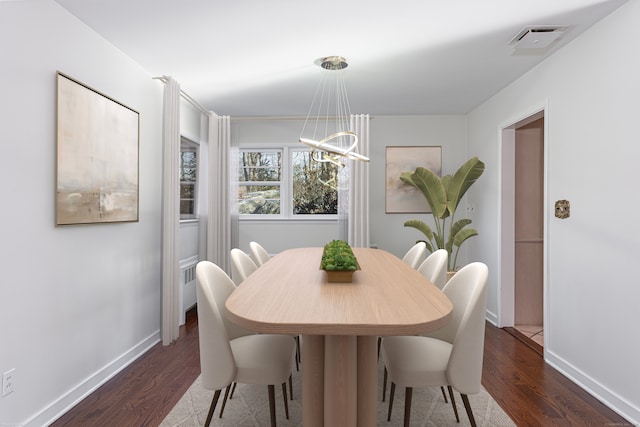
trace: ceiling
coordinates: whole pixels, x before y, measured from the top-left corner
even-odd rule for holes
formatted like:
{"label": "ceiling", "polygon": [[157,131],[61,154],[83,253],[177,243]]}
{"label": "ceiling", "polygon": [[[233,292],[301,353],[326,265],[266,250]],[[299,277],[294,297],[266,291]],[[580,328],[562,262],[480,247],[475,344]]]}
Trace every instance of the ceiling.
{"label": "ceiling", "polygon": [[[171,76],[179,82],[182,90],[204,107],[221,115],[242,116],[306,116],[323,69],[313,63],[319,58],[332,55],[344,56],[350,65],[344,72],[352,112],[384,115],[465,114],[522,75],[628,0],[400,0],[396,2],[377,0],[325,0],[318,2],[295,0],[187,0],[55,0],[62,6],[138,63],[153,76]],[[564,26],[561,36],[546,49],[517,49],[509,42],[526,27]]]}

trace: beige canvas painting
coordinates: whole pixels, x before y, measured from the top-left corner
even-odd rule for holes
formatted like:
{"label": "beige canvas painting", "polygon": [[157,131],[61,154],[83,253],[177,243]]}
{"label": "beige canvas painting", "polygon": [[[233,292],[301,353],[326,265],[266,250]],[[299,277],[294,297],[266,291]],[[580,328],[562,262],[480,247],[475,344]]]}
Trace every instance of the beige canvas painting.
{"label": "beige canvas painting", "polygon": [[61,73],[57,73],[57,166],[56,199],[56,225],[138,221],[138,216],[139,114],[135,111]]}
{"label": "beige canvas painting", "polygon": [[430,212],[428,204],[421,193],[414,187],[405,183],[400,180],[400,175],[405,172],[413,172],[419,166],[432,170],[436,175],[441,176],[441,156],[442,148],[438,146],[388,146],[386,150],[386,213],[426,213]]}

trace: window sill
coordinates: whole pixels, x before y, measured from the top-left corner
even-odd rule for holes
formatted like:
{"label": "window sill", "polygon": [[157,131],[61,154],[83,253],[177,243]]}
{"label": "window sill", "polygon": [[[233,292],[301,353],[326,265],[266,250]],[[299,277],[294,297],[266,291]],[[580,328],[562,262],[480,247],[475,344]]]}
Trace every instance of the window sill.
{"label": "window sill", "polygon": [[199,218],[191,218],[187,219],[180,219],[180,224],[197,223],[199,222]]}
{"label": "window sill", "polygon": [[289,218],[282,217],[270,218],[266,218],[244,217],[240,216],[239,221],[247,224],[252,223],[284,223],[282,224],[291,223],[317,223],[321,222],[328,223],[336,223],[338,220],[338,218],[324,217],[319,217]]}

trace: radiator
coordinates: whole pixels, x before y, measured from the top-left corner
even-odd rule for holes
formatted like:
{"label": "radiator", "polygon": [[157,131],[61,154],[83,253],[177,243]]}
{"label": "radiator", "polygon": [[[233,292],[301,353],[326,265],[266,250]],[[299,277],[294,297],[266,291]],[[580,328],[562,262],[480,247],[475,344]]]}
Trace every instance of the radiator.
{"label": "radiator", "polygon": [[196,304],[196,281],[195,272],[198,261],[198,256],[194,256],[184,259],[179,262],[180,273],[180,281],[179,285],[180,289],[180,304],[181,308],[180,317],[180,325],[185,324],[185,313]]}

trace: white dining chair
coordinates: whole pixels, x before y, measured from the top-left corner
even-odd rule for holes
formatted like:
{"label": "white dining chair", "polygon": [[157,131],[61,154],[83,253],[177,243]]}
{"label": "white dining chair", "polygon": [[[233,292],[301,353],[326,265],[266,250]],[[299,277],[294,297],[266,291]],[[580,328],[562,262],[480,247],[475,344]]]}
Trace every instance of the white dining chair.
{"label": "white dining chair", "polygon": [[486,294],[488,271],[486,264],[475,262],[465,266],[448,282],[443,291],[453,304],[452,316],[444,327],[425,336],[396,336],[382,338],[381,356],[391,381],[388,417],[390,421],[396,384],[405,387],[405,401],[404,426],[409,425],[411,408],[412,392],[414,387],[447,387],[457,422],[459,419],[453,389],[460,393],[468,416],[472,426],[476,425],[467,395],[479,393],[481,386],[486,306],[487,298]]}
{"label": "white dining chair", "polygon": [[[446,273],[448,256],[448,252],[444,249],[439,249],[432,253],[421,263],[417,269],[417,271],[424,275],[427,279],[436,285],[441,290],[446,280]],[[413,260],[415,255],[419,256],[420,247],[418,244],[411,248],[405,257],[407,256]],[[383,390],[382,401],[385,401],[387,378],[387,372],[385,369],[384,373]],[[379,357],[381,342],[381,336],[378,339],[378,357]],[[409,263],[406,259],[405,262]],[[424,242],[421,242],[424,246]],[[426,251],[426,246],[424,248]]]}
{"label": "white dining chair", "polygon": [[446,278],[448,259],[448,252],[444,249],[438,249],[427,256],[425,260],[421,263],[417,269],[419,272],[440,289],[443,289],[446,282]]}
{"label": "white dining chair", "polygon": [[[448,256],[448,252],[444,249],[438,249],[430,254],[420,265],[417,270],[431,282],[441,290],[446,284],[446,277]],[[383,381],[382,400],[384,403],[386,395],[386,389],[388,373],[385,367],[384,372]],[[443,386],[441,388],[445,402],[448,402]],[[379,341],[378,345],[380,346],[381,342]]]}
{"label": "white dining chair", "polygon": [[232,270],[231,275],[232,279],[236,286],[240,285],[245,279],[259,267],[256,264],[247,253],[238,248],[233,248],[230,253]]}
{"label": "white dining chair", "polygon": [[424,258],[426,251],[426,246],[425,242],[420,241],[411,247],[405,254],[402,259],[406,263],[414,269],[418,267]]}
{"label": "white dining chair", "polygon": [[282,384],[282,389],[286,418],[289,419],[286,386],[287,379],[290,380],[295,354],[295,343],[291,336],[271,334],[257,334],[242,328],[227,320],[225,302],[236,287],[227,274],[214,263],[207,261],[200,261],[196,267],[196,284],[200,357],[202,385],[206,389],[215,391],[205,424],[209,426],[222,389],[226,388],[225,396],[220,415],[221,418],[231,384],[235,383],[267,385],[271,424],[272,427],[276,427],[275,402],[275,384]]}
{"label": "white dining chair", "polygon": [[[250,256],[240,249],[236,248],[231,250],[232,278],[236,286],[238,286],[251,274],[258,268],[258,265],[254,262]],[[301,361],[301,349],[300,336],[295,336],[296,348],[296,370],[299,370],[299,364]]]}
{"label": "white dining chair", "polygon": [[265,249],[264,247],[257,242],[251,241],[249,244],[251,256],[258,267],[261,266],[269,260],[271,256]]}

